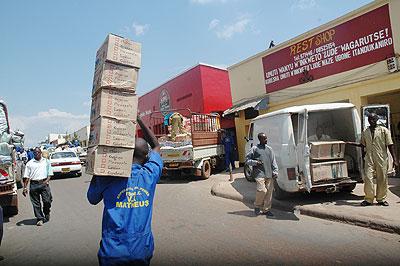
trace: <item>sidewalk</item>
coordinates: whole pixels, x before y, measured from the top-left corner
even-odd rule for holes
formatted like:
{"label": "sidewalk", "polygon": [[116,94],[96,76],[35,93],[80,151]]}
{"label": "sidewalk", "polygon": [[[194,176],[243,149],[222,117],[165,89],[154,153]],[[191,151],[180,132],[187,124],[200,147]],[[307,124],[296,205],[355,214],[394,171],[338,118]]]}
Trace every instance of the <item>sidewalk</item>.
{"label": "sidewalk", "polygon": [[[363,199],[363,184],[358,184],[352,194],[342,192],[329,194],[323,193],[315,193],[311,194],[305,193],[299,193],[287,200],[273,200],[273,208],[289,211],[299,210],[300,214],[331,220],[343,222],[387,232],[400,234],[400,178],[389,178],[389,188],[387,200],[391,206],[385,207],[376,205],[365,207],[360,206],[360,203]],[[215,183],[211,189],[211,193],[216,196],[234,200],[241,201],[246,204],[249,208],[253,208],[253,203],[255,199],[255,183],[249,182],[244,178],[243,169],[240,168],[234,171],[234,182],[229,182],[229,174],[225,173],[218,174],[224,176],[225,181]]]}

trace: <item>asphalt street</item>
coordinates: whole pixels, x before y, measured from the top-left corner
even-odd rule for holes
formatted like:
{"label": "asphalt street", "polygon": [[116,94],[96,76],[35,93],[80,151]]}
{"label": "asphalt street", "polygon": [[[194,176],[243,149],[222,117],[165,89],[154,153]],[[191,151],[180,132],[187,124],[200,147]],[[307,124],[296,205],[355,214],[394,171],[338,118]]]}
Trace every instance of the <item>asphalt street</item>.
{"label": "asphalt street", "polygon": [[[268,264],[325,265],[341,264],[346,265],[396,265],[400,260],[400,236],[359,227],[275,210],[276,219],[268,219],[264,216],[254,217],[252,209],[242,203],[212,196],[209,191],[215,181],[221,180],[222,176],[217,175],[207,180],[196,180],[183,178],[162,180],[157,187],[153,221],[153,229],[156,247],[152,265],[264,265]],[[91,178],[85,174],[81,177],[56,179],[51,181],[51,187],[54,199],[51,220],[42,227],[36,227],[30,200],[20,195],[20,214],[6,220],[3,240],[0,253],[5,258],[0,264],[9,265],[97,265],[97,253],[101,232],[102,202],[97,206],[91,206],[86,199],[86,192]]]}

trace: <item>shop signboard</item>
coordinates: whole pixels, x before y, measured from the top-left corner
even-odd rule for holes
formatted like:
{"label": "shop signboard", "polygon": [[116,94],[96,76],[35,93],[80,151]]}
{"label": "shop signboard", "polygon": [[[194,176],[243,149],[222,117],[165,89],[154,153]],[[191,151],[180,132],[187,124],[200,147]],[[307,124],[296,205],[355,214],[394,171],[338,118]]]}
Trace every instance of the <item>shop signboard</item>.
{"label": "shop signboard", "polygon": [[382,61],[394,55],[393,39],[390,21],[388,5],[384,5],[355,18],[287,47],[265,56],[262,59],[266,89],[268,93],[281,90],[290,87],[367,65]]}

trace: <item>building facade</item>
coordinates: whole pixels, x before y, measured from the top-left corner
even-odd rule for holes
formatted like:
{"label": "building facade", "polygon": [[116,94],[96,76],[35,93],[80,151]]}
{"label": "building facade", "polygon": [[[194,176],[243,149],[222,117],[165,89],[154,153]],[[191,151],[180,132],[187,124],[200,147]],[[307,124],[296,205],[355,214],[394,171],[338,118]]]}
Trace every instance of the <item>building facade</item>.
{"label": "building facade", "polygon": [[[151,125],[150,118],[152,113],[160,111],[182,109],[188,109],[193,112],[202,113],[221,113],[232,105],[232,100],[231,91],[229,85],[229,78],[227,70],[217,67],[200,63],[171,79],[154,89],[140,97],[138,106],[139,112],[138,114],[145,123]],[[221,127],[234,130],[234,120],[230,119],[221,119]]]}
{"label": "building facade", "polygon": [[244,162],[244,155],[245,139],[251,118],[269,112],[296,105],[338,102],[351,102],[359,109],[363,106],[371,104],[390,104],[392,132],[399,135],[400,125],[400,73],[397,68],[400,49],[400,1],[394,0],[377,0],[339,18],[251,57],[228,68],[233,106],[224,112],[224,116],[234,116],[235,120],[240,162]]}

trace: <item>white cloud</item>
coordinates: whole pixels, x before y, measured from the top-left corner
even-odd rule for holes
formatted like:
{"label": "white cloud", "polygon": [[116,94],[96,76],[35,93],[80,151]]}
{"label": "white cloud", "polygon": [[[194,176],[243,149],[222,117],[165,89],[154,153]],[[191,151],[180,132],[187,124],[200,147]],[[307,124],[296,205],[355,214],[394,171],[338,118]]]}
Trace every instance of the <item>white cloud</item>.
{"label": "white cloud", "polygon": [[84,101],[83,104],[83,106],[90,107],[91,105],[91,101]]}
{"label": "white cloud", "polygon": [[300,9],[301,10],[311,9],[317,5],[315,0],[297,0],[291,5],[291,9],[292,11]]}
{"label": "white cloud", "polygon": [[213,19],[209,24],[209,30],[211,30],[218,26],[220,22],[221,21],[217,19]]}
{"label": "white cloud", "polygon": [[202,5],[212,3],[225,3],[229,0],[190,0],[191,3],[198,4]]}
{"label": "white cloud", "polygon": [[[214,29],[216,34],[218,38],[226,40],[230,39],[236,34],[245,32],[248,27],[250,24],[251,20],[250,16],[246,15],[244,16],[240,16],[234,23],[229,25],[225,25],[222,27],[218,27],[218,25],[215,25]],[[211,24],[214,20],[209,23]]]}
{"label": "white cloud", "polygon": [[143,24],[143,25],[136,22],[133,22],[132,27],[133,31],[136,36],[144,35],[144,34],[149,28],[149,24]]}
{"label": "white cloud", "polygon": [[136,36],[144,35],[148,30],[149,30],[150,26],[149,24],[140,24],[137,22],[133,22],[131,26],[124,26],[124,27],[121,31],[123,36],[124,35],[128,35],[132,33]]}
{"label": "white cloud", "polygon": [[36,146],[38,142],[44,140],[46,136],[50,133],[59,133],[72,132],[81,128],[89,124],[89,114],[73,114],[68,112],[64,112],[57,109],[48,109],[50,110],[38,112],[36,115],[30,116],[10,116],[10,125],[13,130],[17,129],[22,130],[25,134],[25,145],[29,147]]}

